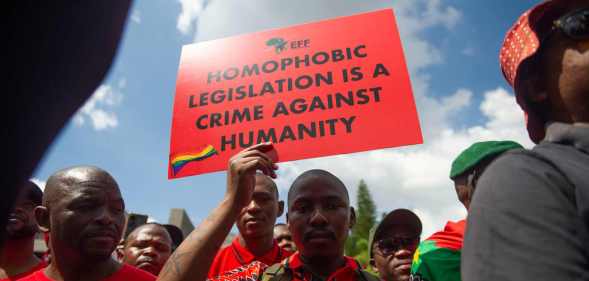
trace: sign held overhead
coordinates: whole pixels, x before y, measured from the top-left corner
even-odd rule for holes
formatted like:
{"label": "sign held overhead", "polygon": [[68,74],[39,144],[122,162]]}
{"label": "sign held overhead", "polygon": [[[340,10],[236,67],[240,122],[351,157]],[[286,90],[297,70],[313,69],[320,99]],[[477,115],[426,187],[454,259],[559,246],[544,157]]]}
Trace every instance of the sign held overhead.
{"label": "sign held overhead", "polygon": [[170,179],[225,170],[228,159],[242,149],[261,142],[273,142],[282,162],[287,161],[422,143],[422,137],[406,65],[393,11],[389,9],[379,11],[188,45],[183,47],[178,74],[173,114],[168,174]]}

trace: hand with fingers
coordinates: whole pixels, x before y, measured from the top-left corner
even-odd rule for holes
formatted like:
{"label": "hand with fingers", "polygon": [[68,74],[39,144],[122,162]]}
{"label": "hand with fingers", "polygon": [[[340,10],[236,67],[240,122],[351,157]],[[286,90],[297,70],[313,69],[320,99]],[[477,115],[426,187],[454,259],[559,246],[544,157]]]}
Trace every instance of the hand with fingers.
{"label": "hand with fingers", "polygon": [[276,160],[272,153],[274,149],[272,143],[262,143],[250,147],[241,151],[229,160],[227,175],[227,186],[226,197],[236,203],[236,207],[240,208],[250,203],[255,185],[255,175],[258,170],[266,175],[276,179],[275,171],[279,167],[274,163]]}

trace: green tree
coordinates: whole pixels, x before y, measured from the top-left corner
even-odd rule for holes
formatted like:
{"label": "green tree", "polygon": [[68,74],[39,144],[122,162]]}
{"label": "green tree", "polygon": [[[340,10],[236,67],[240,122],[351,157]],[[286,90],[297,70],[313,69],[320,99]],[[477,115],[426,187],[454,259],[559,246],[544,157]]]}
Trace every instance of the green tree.
{"label": "green tree", "polygon": [[368,254],[368,241],[370,229],[375,225],[376,219],[376,207],[370,193],[367,185],[364,180],[361,180],[358,187],[357,198],[356,219],[356,223],[352,230],[352,232],[347,241],[345,249],[347,255],[357,258],[363,265],[367,265],[369,259]]}

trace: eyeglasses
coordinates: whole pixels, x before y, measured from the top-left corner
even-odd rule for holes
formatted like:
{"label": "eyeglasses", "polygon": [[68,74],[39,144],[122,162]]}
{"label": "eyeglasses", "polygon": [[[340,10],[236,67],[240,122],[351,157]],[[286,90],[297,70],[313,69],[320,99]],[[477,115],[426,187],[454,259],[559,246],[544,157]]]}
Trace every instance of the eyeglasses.
{"label": "eyeglasses", "polygon": [[419,242],[419,236],[412,237],[395,237],[379,240],[376,244],[378,248],[383,256],[388,256],[393,254],[400,249],[405,248],[411,248],[416,247]]}
{"label": "eyeglasses", "polygon": [[574,40],[585,40],[589,39],[589,8],[583,8],[578,10],[571,12],[563,16],[557,20],[553,24],[553,30],[559,30],[563,32],[566,36]]}

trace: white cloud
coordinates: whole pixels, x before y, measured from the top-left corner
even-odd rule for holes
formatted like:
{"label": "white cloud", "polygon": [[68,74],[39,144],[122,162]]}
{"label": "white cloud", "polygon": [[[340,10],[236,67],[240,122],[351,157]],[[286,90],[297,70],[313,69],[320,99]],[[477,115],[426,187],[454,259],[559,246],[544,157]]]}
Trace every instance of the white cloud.
{"label": "white cloud", "polygon": [[114,88],[109,85],[100,85],[98,88],[88,100],[77,112],[73,119],[74,124],[79,127],[83,126],[88,122],[91,124],[94,130],[99,131],[111,128],[114,128],[118,126],[118,118],[116,114],[113,110],[113,108],[119,105],[122,101],[123,96],[120,92],[126,85],[126,79],[121,79],[118,83],[118,88]]}
{"label": "white cloud", "polygon": [[197,42],[292,25],[340,16],[344,16],[386,8],[394,8],[405,50],[408,61],[409,70],[413,74],[430,65],[442,62],[443,58],[440,52],[434,45],[420,37],[419,33],[429,28],[440,26],[450,30],[461,21],[462,15],[456,8],[443,4],[441,0],[405,0],[389,1],[381,0],[365,1],[343,0],[326,0],[322,1],[310,0],[285,1],[267,0],[258,0],[254,6],[248,1],[219,0],[210,2],[183,0],[179,0],[182,4],[182,11],[178,19],[178,27],[183,33],[190,32],[198,21],[198,28],[194,30],[195,38]]}
{"label": "white cloud", "polygon": [[131,20],[136,23],[139,24],[140,24],[142,20],[141,16],[141,12],[138,10],[133,10],[132,14],[131,15]]}
{"label": "white cloud", "polygon": [[205,8],[208,1],[206,0],[178,0],[181,5],[181,12],[177,20],[177,27],[180,32],[184,34],[189,34],[195,27],[198,20],[199,15]]}
{"label": "white cloud", "polygon": [[[482,124],[463,129],[455,129],[452,122],[467,107],[472,106],[473,91],[463,88],[443,98],[435,97],[430,93],[430,77],[427,72],[428,67],[444,62],[444,56],[435,44],[424,38],[424,32],[439,29],[449,33],[462,20],[461,12],[440,0],[375,0],[371,1],[331,0],[318,1],[312,0],[284,1],[260,0],[254,5],[246,1],[215,0],[204,9],[192,7],[192,14],[183,9],[179,19],[179,29],[189,32],[190,28],[181,29],[180,19],[200,23],[194,31],[197,42],[329,18],[393,7],[396,15],[424,136],[424,145],[313,159],[281,164],[277,181],[283,198],[293,179],[305,170],[316,168],[329,170],[342,179],[349,188],[354,202],[358,182],[363,179],[367,182],[380,212],[389,211],[396,208],[410,208],[420,215],[424,224],[424,237],[442,228],[446,221],[464,218],[466,212],[457,199],[452,183],[448,177],[451,163],[458,153],[476,141],[496,139],[512,139],[530,146],[523,123],[523,115],[512,97],[502,88],[484,93],[484,99],[480,106],[480,113],[488,119]],[[182,26],[192,27],[194,23],[182,22]]]}
{"label": "white cloud", "polygon": [[[296,176],[308,169],[316,168],[325,169],[340,177],[349,188],[354,202],[358,182],[362,179],[366,181],[380,211],[389,211],[396,208],[412,208],[422,219],[424,226],[424,236],[428,236],[435,231],[441,229],[447,220],[457,220],[465,217],[466,212],[457,199],[452,183],[448,177],[451,163],[460,152],[476,141],[509,139],[517,141],[528,147],[533,146],[527,136],[523,122],[523,114],[515,102],[515,98],[501,88],[484,93],[484,99],[480,106],[481,113],[488,119],[484,124],[460,130],[454,130],[449,123],[437,123],[441,127],[436,134],[425,139],[424,144],[410,147],[384,150],[298,161],[281,164],[278,182],[282,194],[286,194],[287,189]],[[445,101],[439,104],[440,110],[446,114],[458,114],[466,105],[463,100],[469,100],[470,91],[460,90]],[[423,123],[436,123],[431,116],[424,118]]]}
{"label": "white cloud", "polygon": [[46,181],[41,180],[37,178],[31,178],[30,180],[38,186],[39,186],[39,187],[43,192],[44,190],[46,185]]}

